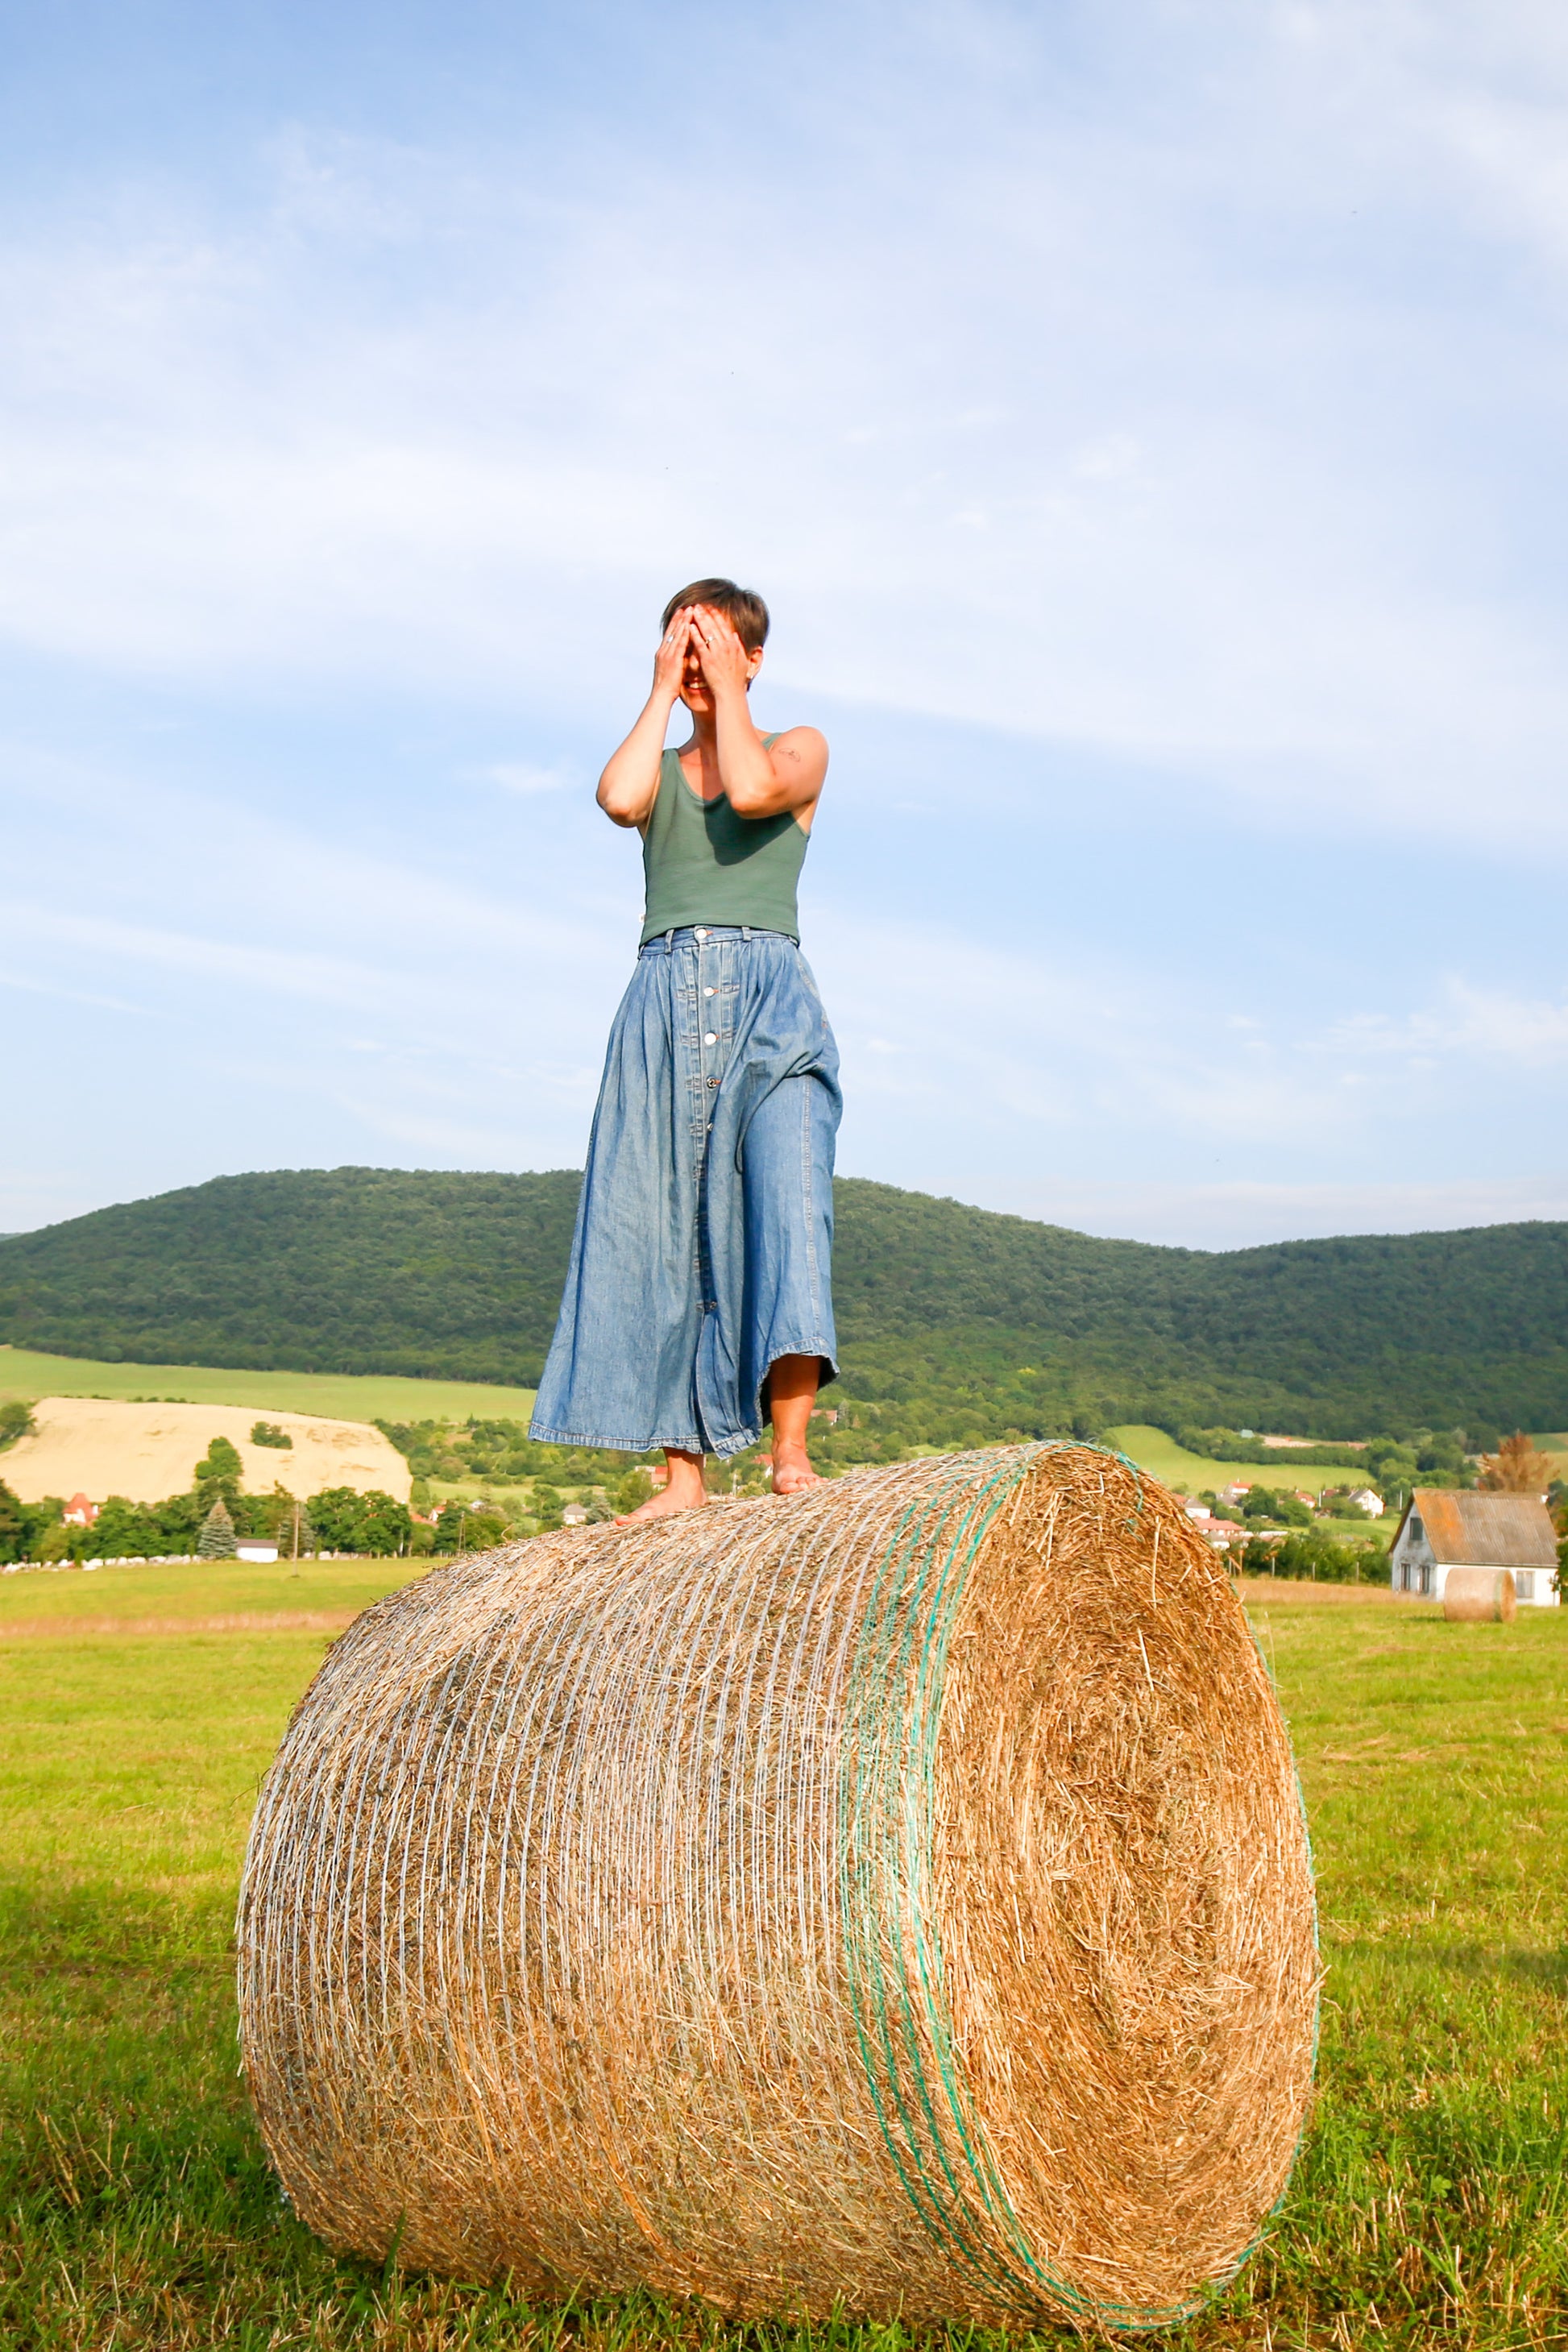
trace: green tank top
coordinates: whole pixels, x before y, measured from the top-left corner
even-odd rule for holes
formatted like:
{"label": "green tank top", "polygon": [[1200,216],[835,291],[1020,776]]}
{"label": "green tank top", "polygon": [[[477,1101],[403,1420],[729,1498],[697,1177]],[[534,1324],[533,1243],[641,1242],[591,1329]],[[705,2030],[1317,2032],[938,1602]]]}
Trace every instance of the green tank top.
{"label": "green tank top", "polygon": [[724,793],[706,803],[689,786],[673,749],[663,753],[658,793],[644,837],[646,906],[643,944],[670,929],[705,924],[742,925],[799,938],[796,887],[809,837],[790,811],[754,820],[737,815]]}

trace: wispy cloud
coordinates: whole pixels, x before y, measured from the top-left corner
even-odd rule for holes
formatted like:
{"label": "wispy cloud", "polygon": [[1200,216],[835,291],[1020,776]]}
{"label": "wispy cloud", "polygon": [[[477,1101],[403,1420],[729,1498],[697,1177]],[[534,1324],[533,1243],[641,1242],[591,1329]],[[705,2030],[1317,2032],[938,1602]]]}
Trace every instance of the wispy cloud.
{"label": "wispy cloud", "polygon": [[521,761],[504,761],[489,765],[477,772],[481,779],[497,784],[509,793],[523,797],[558,792],[568,788],[579,781],[570,770],[563,766],[544,767]]}
{"label": "wispy cloud", "polygon": [[314,1003],[359,1009],[384,1004],[403,991],[397,976],[316,953],[218,940],[194,933],[126,923],[108,918],[15,904],[0,914],[8,935],[58,944],[92,959],[94,966],[121,961],[310,1000]]}
{"label": "wispy cloud", "polygon": [[[13,244],[0,268],[12,331],[0,409],[12,552],[0,625],[15,641],[89,661],[193,676],[399,677],[567,700],[605,682],[606,642],[637,643],[672,574],[722,555],[776,591],[781,667],[819,689],[1202,768],[1208,790],[1293,817],[1464,825],[1479,788],[1561,838],[1558,750],[1568,724],[1553,585],[1532,574],[1536,477],[1556,437],[1524,386],[1552,331],[1521,287],[1480,303],[1452,257],[1480,269],[1531,231],[1492,195],[1526,73],[1538,72],[1530,218],[1563,208],[1549,157],[1563,41],[1545,12],[1504,8],[1485,35],[1446,10],[1196,7],[1160,21],[1110,9],[1079,62],[1096,102],[1062,99],[1053,21],[982,1],[913,16],[889,45],[880,12],[851,7],[832,21],[843,102],[775,79],[779,165],[747,140],[754,205],[707,223],[706,300],[694,313],[667,299],[668,221],[721,157],[722,132],[684,164],[627,123],[602,126],[605,170],[563,176],[548,137],[517,152],[294,131],[272,152],[268,199],[244,217],[122,193],[111,245],[82,227]],[[756,319],[791,320],[787,361]],[[747,79],[744,38],[718,68]]]}
{"label": "wispy cloud", "polygon": [[22,992],[50,997],[65,1003],[80,1004],[94,1009],[145,1016],[147,1008],[130,1000],[75,987],[56,981],[0,970],[0,987]]}
{"label": "wispy cloud", "polygon": [[1568,999],[1556,1003],[1480,987],[1458,978],[1449,981],[1439,1002],[1403,1013],[1369,1012],[1353,1014],[1334,1025],[1319,1042],[1322,1053],[1353,1057],[1400,1058],[1425,1064],[1464,1057],[1519,1068],[1545,1069],[1568,1061]]}

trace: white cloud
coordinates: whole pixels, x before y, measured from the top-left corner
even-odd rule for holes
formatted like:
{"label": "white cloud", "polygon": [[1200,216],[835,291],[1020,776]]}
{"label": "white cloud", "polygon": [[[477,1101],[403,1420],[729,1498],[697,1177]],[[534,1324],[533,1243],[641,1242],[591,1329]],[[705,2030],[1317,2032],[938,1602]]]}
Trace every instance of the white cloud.
{"label": "white cloud", "polygon": [[237,984],[262,993],[303,997],[316,1003],[363,1009],[384,1004],[404,992],[395,975],[310,951],[268,948],[61,910],[12,904],[0,916],[8,937],[58,945],[89,959],[95,971],[114,961],[159,967],[187,975]]}
{"label": "white cloud", "polygon": [[[1380,12],[1352,5],[1258,12],[1202,5],[1162,19],[1148,64],[1136,58],[1141,11],[1108,11],[1090,103],[1053,92],[1053,38],[1024,12],[980,6],[913,17],[876,77],[874,14],[852,9],[834,26],[854,105],[775,83],[787,189],[746,142],[757,203],[706,226],[701,304],[668,299],[668,223],[712,161],[603,130],[603,171],[563,176],[548,144],[525,158],[292,131],[275,147],[270,209],[244,219],[124,195],[110,241],[77,228],[14,242],[0,269],[12,340],[0,394],[0,632],[51,655],[184,677],[325,677],[571,699],[640,676],[648,619],[674,574],[721,560],[764,579],[779,607],[778,667],[799,685],[1170,762],[1284,820],[1467,826],[1480,796],[1563,837],[1559,750],[1568,725],[1554,586],[1531,576],[1535,462],[1557,448],[1527,384],[1554,331],[1530,285],[1495,280],[1483,299],[1451,261],[1458,238],[1476,268],[1562,206],[1550,100],[1516,90],[1531,62],[1561,75],[1562,33],[1542,11],[1506,6],[1485,38],[1452,7]],[[1518,162],[1514,117],[1534,103],[1534,162]],[[1530,181],[1530,202],[1495,195],[1508,172]]]}
{"label": "white cloud", "polygon": [[893,1133],[898,1161],[944,1191],[981,1139],[1003,1139],[1012,1164],[1045,1147],[1077,1160],[1085,1147],[1117,1159],[1186,1154],[1224,1118],[1238,1146],[1264,1138],[1271,1150],[1309,1137],[1316,1144],[1353,1133],[1365,1113],[1313,1060],[1257,1038],[1239,1098],[1237,1048],[1219,1009],[1188,990],[1176,999],[1160,977],[1113,957],[1058,959],[1025,945],[1000,947],[941,925],[889,923],[841,904],[819,909],[813,925],[812,957],[838,1037],[846,1074],[847,1150],[857,1171],[869,1173],[859,1136],[874,1127],[885,1160]]}
{"label": "white cloud", "polygon": [[1568,1061],[1568,1001],[1560,1003],[1481,988],[1457,977],[1449,981],[1439,1002],[1402,1014],[1371,1012],[1350,1016],[1327,1032],[1321,1042],[1323,1052],[1351,1056],[1401,1057],[1424,1065],[1459,1056],[1519,1068],[1543,1069]]}
{"label": "white cloud", "polygon": [[567,789],[580,780],[566,767],[543,767],[525,762],[498,762],[483,768],[478,772],[482,779],[494,782],[513,794],[527,797]]}

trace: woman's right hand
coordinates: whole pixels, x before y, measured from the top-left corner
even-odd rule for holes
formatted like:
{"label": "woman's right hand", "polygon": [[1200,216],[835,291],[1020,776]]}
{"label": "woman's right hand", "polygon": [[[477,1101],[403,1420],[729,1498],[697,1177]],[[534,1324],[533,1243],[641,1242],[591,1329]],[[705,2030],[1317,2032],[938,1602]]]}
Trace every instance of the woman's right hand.
{"label": "woman's right hand", "polygon": [[672,704],[679,696],[688,646],[694,624],[694,613],[690,607],[682,607],[673,615],[656,653],[654,677],[654,693],[667,695]]}

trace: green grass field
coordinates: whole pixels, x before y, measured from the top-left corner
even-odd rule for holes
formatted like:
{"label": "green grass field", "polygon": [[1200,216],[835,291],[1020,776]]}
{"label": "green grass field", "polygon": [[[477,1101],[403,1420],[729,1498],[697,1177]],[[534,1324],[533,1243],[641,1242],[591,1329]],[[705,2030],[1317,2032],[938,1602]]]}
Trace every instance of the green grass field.
{"label": "green grass field", "polygon": [[1358,1481],[1358,1472],[1347,1466],[1310,1466],[1293,1463],[1282,1452],[1278,1465],[1215,1462],[1187,1452],[1163,1430],[1146,1425],[1125,1425],[1107,1431],[1107,1441],[1163,1483],[1191,1494],[1217,1489],[1233,1482],[1299,1489],[1319,1496],[1325,1486],[1342,1486]]}
{"label": "green grass field", "polygon": [[[527,2308],[501,2288],[450,2284],[331,2257],[286,2211],[267,2169],[236,2071],[230,1936],[236,1878],[259,1776],[327,1636],[278,1619],[305,1610],[348,1612],[399,1580],[400,1562],[212,1567],[20,1576],[0,1584],[0,2344],[16,2352],[213,2347],[416,2352],[574,2343],[598,2352],[892,2352],[898,2330],[731,2331],[716,2318],[631,2303],[563,2311]],[[1210,2314],[1173,2340],[1184,2347],[1562,2347],[1568,2327],[1568,1612],[1526,1612],[1512,1627],[1447,1626],[1433,1609],[1345,1595],[1330,1608],[1303,1588],[1256,1602],[1255,1622],[1293,1725],[1318,1860],[1327,1972],[1319,2106],[1288,2201],[1261,2253]]]}
{"label": "green grass field", "polygon": [[53,1356],[0,1345],[0,1402],[12,1396],[33,1401],[46,1395],[235,1404],[363,1422],[439,1419],[460,1422],[469,1416],[529,1419],[534,1391],[451,1381],[105,1362]]}

